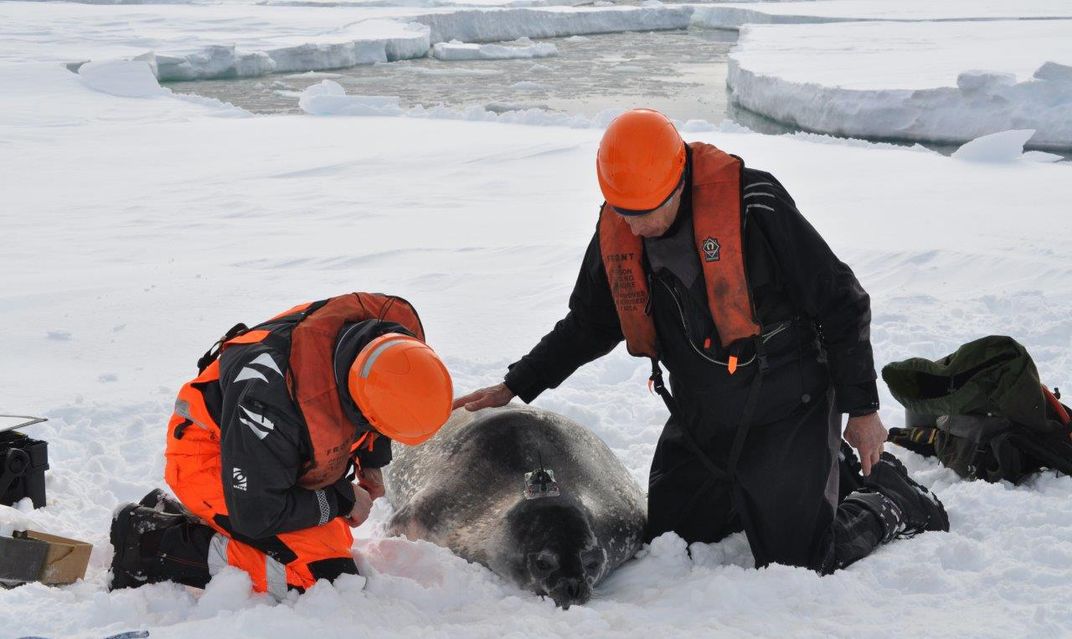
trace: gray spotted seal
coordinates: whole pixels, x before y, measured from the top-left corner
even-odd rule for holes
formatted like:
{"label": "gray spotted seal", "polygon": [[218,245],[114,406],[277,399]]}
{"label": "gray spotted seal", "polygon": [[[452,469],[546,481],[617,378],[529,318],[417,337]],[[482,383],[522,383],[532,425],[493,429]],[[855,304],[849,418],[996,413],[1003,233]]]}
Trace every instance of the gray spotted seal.
{"label": "gray spotted seal", "polygon": [[431,541],[470,561],[477,562],[526,589],[551,597],[562,608],[589,601],[594,586],[639,550],[645,519],[645,503],[640,488],[610,449],[589,430],[557,414],[528,407],[510,406],[471,413],[460,408],[434,437],[418,447],[396,447],[396,456],[385,472],[386,495],[396,511],[388,525],[389,534]]}

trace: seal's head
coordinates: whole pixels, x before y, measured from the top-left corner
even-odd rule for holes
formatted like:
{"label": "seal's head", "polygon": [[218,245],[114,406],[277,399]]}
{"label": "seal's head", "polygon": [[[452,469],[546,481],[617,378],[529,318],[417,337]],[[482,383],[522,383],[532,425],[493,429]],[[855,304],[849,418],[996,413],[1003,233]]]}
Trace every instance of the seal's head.
{"label": "seal's head", "polygon": [[551,597],[559,607],[567,609],[574,604],[585,604],[591,597],[593,585],[605,574],[607,563],[606,552],[599,545],[590,523],[591,516],[583,505],[574,499],[557,498],[549,499],[525,500],[512,509],[507,516],[507,525],[511,537],[516,543],[510,570],[520,585],[541,595]]}

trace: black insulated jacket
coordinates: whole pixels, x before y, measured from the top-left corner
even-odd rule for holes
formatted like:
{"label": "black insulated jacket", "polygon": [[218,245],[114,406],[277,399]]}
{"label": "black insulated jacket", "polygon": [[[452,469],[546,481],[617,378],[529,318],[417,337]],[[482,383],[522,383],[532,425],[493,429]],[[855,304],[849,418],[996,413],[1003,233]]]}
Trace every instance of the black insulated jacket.
{"label": "black insulated jacket", "polygon": [[[755,418],[757,424],[780,419],[833,387],[838,411],[854,415],[870,414],[879,408],[870,333],[870,299],[849,267],[838,259],[815,229],[806,221],[783,186],[769,173],[746,168],[741,172],[746,272],[756,313],[764,332],[771,372],[763,384],[763,400]],[[708,307],[692,227],[688,187],[677,220],[662,238],[645,239],[646,268],[660,357],[670,374],[670,383],[682,410],[706,423],[721,422],[726,414],[738,415],[752,372],[744,365],[730,377],[724,365],[728,355],[722,348]],[[624,339],[603,265],[597,231],[587,248],[569,304],[569,313],[525,356],[510,366],[504,382],[521,399],[529,403],[546,389],[556,387],[580,366],[606,354]],[[740,362],[747,362],[750,355],[744,352]]]}

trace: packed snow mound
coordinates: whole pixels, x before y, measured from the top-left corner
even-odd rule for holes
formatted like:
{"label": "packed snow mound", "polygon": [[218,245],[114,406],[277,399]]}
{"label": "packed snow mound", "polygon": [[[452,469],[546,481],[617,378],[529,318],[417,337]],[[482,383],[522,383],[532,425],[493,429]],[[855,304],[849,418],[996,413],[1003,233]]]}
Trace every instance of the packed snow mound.
{"label": "packed snow mound", "polygon": [[1063,161],[1063,156],[1039,151],[1030,151],[1024,152],[1024,146],[1035,133],[1033,129],[1004,131],[979,137],[963,145],[952,154],[953,158],[966,161],[990,163],[1004,163],[1021,160],[1046,163],[1050,163]]}
{"label": "packed snow mound", "polygon": [[865,23],[795,26],[752,26],[744,28],[731,56],[727,81],[734,101],[750,110],[806,130],[844,136],[962,143],[983,135],[1011,129],[1036,129],[1030,146],[1044,148],[1072,148],[1072,37],[1072,20],[908,24],[898,23]]}
{"label": "packed snow mound", "polygon": [[558,54],[558,49],[554,44],[545,42],[533,43],[529,38],[523,38],[509,44],[487,44],[465,43],[455,40],[445,43],[435,43],[432,53],[435,58],[446,61],[477,60],[528,59],[550,57]]}
{"label": "packed snow mound", "polygon": [[144,98],[155,97],[169,93],[160,86],[153,72],[152,63],[144,60],[134,60],[130,61],[111,61],[87,63],[79,67],[78,74],[86,85],[95,90],[115,96],[123,97]]}
{"label": "packed snow mound", "polygon": [[[0,127],[7,131],[5,139],[10,140],[14,130],[24,127],[57,130],[61,127],[67,130],[106,121],[118,121],[126,125],[148,122],[158,124],[200,116],[245,118],[251,116],[248,112],[217,100],[195,96],[179,95],[159,86],[150,70],[148,60],[123,62],[86,63],[73,72],[64,66],[52,63],[0,65]],[[77,335],[70,330],[49,328],[44,334],[51,341],[62,343],[77,339]],[[14,209],[0,207],[0,225],[7,223],[4,214]],[[0,143],[0,160],[9,148]],[[156,97],[166,95],[169,99],[146,99]],[[141,98],[137,99],[119,99],[115,96]]]}
{"label": "packed snow mound", "polygon": [[299,99],[299,105],[302,110],[312,115],[388,116],[401,115],[400,98],[393,96],[348,96],[342,86],[331,80],[324,80],[305,89]]}
{"label": "packed snow mound", "polygon": [[963,145],[952,154],[952,158],[969,161],[998,163],[1014,161],[1021,157],[1026,143],[1035,133],[1034,129],[1004,131],[979,137]]}

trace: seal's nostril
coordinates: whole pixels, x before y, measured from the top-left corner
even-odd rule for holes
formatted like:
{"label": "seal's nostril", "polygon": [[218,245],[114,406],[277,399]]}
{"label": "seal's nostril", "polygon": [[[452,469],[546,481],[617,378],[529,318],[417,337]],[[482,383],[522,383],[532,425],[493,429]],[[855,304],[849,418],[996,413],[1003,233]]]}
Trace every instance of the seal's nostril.
{"label": "seal's nostril", "polygon": [[580,592],[580,581],[576,579],[571,579],[567,581],[567,592],[571,599],[575,599],[579,596]]}

